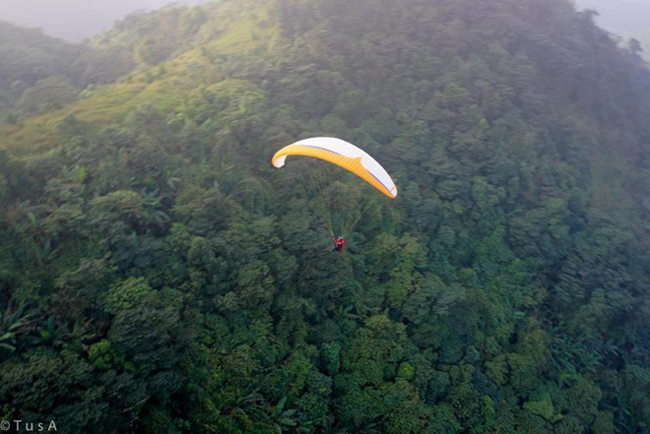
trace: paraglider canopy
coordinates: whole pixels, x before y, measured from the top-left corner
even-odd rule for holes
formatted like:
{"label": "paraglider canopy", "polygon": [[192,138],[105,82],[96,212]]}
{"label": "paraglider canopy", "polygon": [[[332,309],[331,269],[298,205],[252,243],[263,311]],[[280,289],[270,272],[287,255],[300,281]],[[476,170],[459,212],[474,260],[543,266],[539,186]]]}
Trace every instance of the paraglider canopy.
{"label": "paraglider canopy", "polygon": [[279,150],[272,158],[272,165],[276,168],[284,167],[287,156],[304,156],[316,158],[326,161],[341,167],[355,174],[370,184],[389,198],[394,199],[397,195],[397,189],[392,179],[383,167],[370,155],[358,147],[340,139],[328,137],[316,137],[298,141]]}
{"label": "paraglider canopy", "polygon": [[[291,170],[285,173],[291,177],[290,185],[301,184],[304,188],[308,198],[306,203],[313,210],[316,217],[334,238],[335,233],[345,236],[350,233],[363,218],[372,218],[380,212],[379,201],[382,197],[374,192],[378,190],[389,199],[395,199],[398,191],[393,181],[385,169],[372,157],[360,148],[340,139],[329,137],[315,137],[298,141],[284,147],[275,153],[271,161],[274,168],[283,168],[288,157],[298,156],[309,157],[294,166],[297,170]],[[320,164],[323,160],[333,165]],[[365,183],[358,181],[355,176],[363,179]],[[337,166],[345,170],[336,170]]]}

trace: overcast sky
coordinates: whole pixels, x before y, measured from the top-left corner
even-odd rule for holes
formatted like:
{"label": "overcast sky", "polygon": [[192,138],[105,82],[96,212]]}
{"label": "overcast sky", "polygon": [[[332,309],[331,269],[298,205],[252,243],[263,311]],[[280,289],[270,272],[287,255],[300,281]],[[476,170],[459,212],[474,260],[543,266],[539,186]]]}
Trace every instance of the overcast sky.
{"label": "overcast sky", "polygon": [[[78,41],[96,34],[111,27],[115,21],[134,11],[155,9],[171,3],[188,4],[202,3],[209,0],[42,0],[0,0],[0,20],[9,21],[24,26],[42,28],[45,33],[71,41]],[[598,24],[612,32],[626,35],[650,30],[650,0],[574,0],[578,7],[598,10],[601,16],[597,18]]]}
{"label": "overcast sky", "polygon": [[0,20],[7,21],[27,27],[40,27],[47,34],[76,42],[111,28],[114,22],[135,11],[156,9],[172,3],[183,4],[195,4],[207,2],[209,0],[0,0]]}
{"label": "overcast sky", "polygon": [[608,31],[622,35],[627,35],[650,31],[650,0],[575,0],[575,3],[581,8],[595,9],[599,12],[600,16],[596,18],[597,23]]}

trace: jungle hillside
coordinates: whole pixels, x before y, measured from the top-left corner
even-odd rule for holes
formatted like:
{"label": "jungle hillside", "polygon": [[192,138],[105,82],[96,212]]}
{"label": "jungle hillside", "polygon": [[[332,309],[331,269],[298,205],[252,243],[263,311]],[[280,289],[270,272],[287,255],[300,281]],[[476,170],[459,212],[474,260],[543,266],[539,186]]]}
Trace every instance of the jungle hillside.
{"label": "jungle hillside", "polygon": [[[569,0],[218,0],[204,5],[135,13],[81,45],[0,21],[0,419],[21,432],[54,421],[59,433],[542,434],[646,434],[650,432],[650,70],[637,44],[623,46],[595,24],[593,11],[578,11]],[[313,170],[296,159],[277,171],[270,159],[280,147],[314,135],[337,137],[363,148],[386,168],[400,191],[395,200],[363,193],[345,196],[344,205],[362,218],[346,239],[345,252],[334,254],[318,208],[299,181]],[[359,185],[328,167],[324,172],[333,185]]]}

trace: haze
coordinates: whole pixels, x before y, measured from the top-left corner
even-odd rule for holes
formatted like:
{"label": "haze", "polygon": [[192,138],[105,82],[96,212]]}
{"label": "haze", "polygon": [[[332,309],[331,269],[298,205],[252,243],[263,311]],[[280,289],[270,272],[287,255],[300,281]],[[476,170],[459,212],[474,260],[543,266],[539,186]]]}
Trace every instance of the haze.
{"label": "haze", "polygon": [[[114,22],[137,10],[152,10],[171,4],[195,4],[204,3],[210,0],[101,0],[97,1],[83,0],[0,0],[0,19],[23,26],[41,28],[47,34],[73,42],[78,42],[110,28]],[[579,9],[594,9],[598,11],[597,23],[608,31],[625,36],[636,35],[650,31],[650,2],[646,0],[574,0]]]}
{"label": "haze", "polygon": [[7,21],[23,26],[40,28],[47,34],[73,42],[79,42],[85,38],[90,37],[104,30],[111,28],[114,22],[135,11],[157,9],[170,4],[195,4],[204,3],[209,0],[80,0],[0,0],[0,20]]}
{"label": "haze", "polygon": [[602,27],[611,32],[626,36],[644,32],[650,31],[650,1],[646,0],[576,0],[575,2],[580,9],[593,9],[599,12],[596,22]]}

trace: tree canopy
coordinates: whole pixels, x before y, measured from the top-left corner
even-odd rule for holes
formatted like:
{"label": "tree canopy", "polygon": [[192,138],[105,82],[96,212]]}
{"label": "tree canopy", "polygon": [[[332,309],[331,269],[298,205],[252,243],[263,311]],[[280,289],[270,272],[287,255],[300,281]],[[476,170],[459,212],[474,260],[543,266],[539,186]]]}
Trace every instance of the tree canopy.
{"label": "tree canopy", "polygon": [[[642,434],[650,429],[650,96],[650,71],[635,49],[623,48],[566,0],[313,0],[221,0],[203,6],[134,14],[83,46],[65,44],[36,32],[1,24],[0,63],[0,217],[0,420],[55,421],[61,433],[473,433]],[[333,254],[306,192],[269,166],[271,156],[282,145],[311,136],[337,136],[363,147],[389,170],[401,193],[366,217],[349,238],[345,254]]]}

